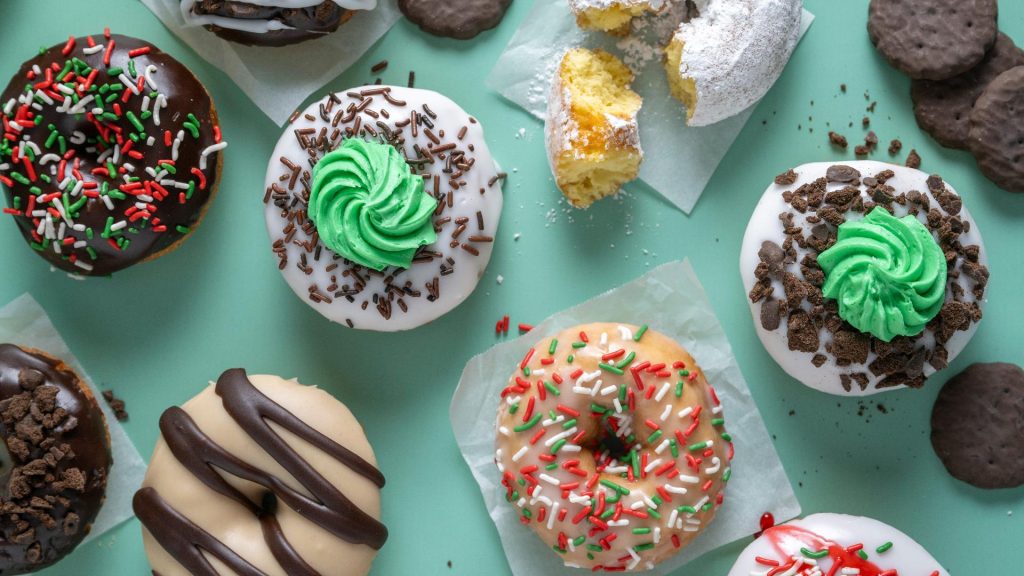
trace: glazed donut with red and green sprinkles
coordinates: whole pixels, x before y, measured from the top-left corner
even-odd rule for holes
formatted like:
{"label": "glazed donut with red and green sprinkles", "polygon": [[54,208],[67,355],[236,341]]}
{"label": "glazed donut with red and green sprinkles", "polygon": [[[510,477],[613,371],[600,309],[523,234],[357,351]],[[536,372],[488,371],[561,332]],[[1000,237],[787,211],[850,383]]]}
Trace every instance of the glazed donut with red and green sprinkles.
{"label": "glazed donut with red and green sprinkles", "polygon": [[224,147],[212,99],[200,81],[181,63],[144,40],[109,33],[109,29],[100,34],[68,39],[24,62],[0,97],[0,180],[8,203],[3,212],[13,216],[24,238],[34,250],[55,267],[82,276],[106,275],[171,251],[199,224],[218,187]]}
{"label": "glazed donut with red and green sprinkles", "polygon": [[568,329],[531,347],[501,393],[497,424],[495,460],[507,501],[517,509],[521,521],[532,528],[568,566],[611,572],[644,571],[677,554],[708,526],[723,503],[725,486],[731,476],[732,439],[725,428],[722,407],[715,392],[690,354],[675,341],[645,326],[598,322]]}

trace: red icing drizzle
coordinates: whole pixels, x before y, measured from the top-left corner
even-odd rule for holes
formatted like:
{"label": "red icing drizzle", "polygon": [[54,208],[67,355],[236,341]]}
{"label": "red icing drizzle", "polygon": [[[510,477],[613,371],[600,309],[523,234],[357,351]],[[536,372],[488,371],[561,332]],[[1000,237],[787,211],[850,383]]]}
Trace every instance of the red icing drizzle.
{"label": "red icing drizzle", "polygon": [[[832,565],[831,569],[827,572],[827,576],[836,576],[843,568],[855,568],[859,570],[859,576],[898,576],[897,570],[883,570],[876,565],[860,557],[857,553],[864,544],[856,544],[848,547],[844,547],[817,534],[792,525],[781,525],[766,530],[763,535],[768,538],[782,559],[778,566],[768,572],[768,576],[775,576],[791,569],[796,562],[792,557],[805,558],[801,548],[816,552],[827,549]],[[814,567],[806,564],[796,575],[809,574]],[[764,563],[759,557],[758,562]]]}

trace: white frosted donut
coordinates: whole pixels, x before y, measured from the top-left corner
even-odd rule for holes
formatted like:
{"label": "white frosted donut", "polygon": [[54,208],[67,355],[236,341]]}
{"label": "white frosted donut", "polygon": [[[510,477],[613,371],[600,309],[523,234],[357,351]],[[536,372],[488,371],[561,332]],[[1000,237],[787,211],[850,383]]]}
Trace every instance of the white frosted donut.
{"label": "white frosted donut", "polygon": [[[243,18],[236,18],[221,16],[194,14],[193,8],[197,0],[181,0],[180,11],[184,20],[189,24],[203,26],[215,26],[226,29],[261,34],[279,30],[286,30],[291,28],[275,19]],[[276,7],[290,9],[300,9],[314,7],[324,2],[322,0],[244,0],[244,3],[262,7]],[[331,0],[342,8],[350,10],[373,10],[376,6],[378,0]]]}
{"label": "white frosted donut", "polygon": [[918,543],[902,532],[884,523],[870,518],[830,513],[816,514],[768,529],[743,551],[727,576],[823,576],[827,575],[894,576],[948,576],[948,572]]}
{"label": "white frosted donut", "polygon": [[676,341],[645,327],[612,323],[596,323],[574,327],[539,342],[522,361],[504,389],[498,411],[495,459],[509,505],[515,506],[521,517],[568,566],[608,572],[646,570],[678,553],[707,528],[720,508],[731,472],[732,439],[725,430],[723,408],[696,361]]}
{"label": "white frosted donut", "polygon": [[668,57],[666,66],[673,94],[687,105],[687,123],[692,126],[710,125],[735,115],[751,106],[763,97],[781,74],[798,41],[802,14],[802,0],[696,0],[699,16],[681,24],[667,48]]}
{"label": "white frosted donut", "polygon": [[[390,331],[412,329],[442,316],[466,299],[473,292],[490,258],[503,203],[502,178],[487,146],[481,125],[450,99],[433,91],[390,86],[366,86],[327,96],[296,115],[276,145],[266,172],[265,221],[279,269],[295,294],[329,320],[365,330]],[[350,262],[327,249],[306,213],[312,168],[327,151],[336,149],[345,139],[356,136],[371,141],[389,140],[424,181],[424,191],[438,199],[438,207],[432,218],[437,241],[421,248],[408,269],[389,267],[380,272]]]}
{"label": "white frosted donut", "polygon": [[[829,349],[834,343],[833,333],[824,326],[817,326],[821,342],[817,350],[805,351],[791,348],[786,314],[776,329],[766,329],[762,320],[763,307],[768,300],[786,301],[784,284],[777,276],[771,278],[772,296],[755,302],[750,296],[758,281],[756,271],[761,260],[759,253],[765,240],[783,247],[786,237],[780,213],[794,214],[794,226],[801,228],[803,237],[812,238],[816,230],[834,235],[836,227],[828,222],[808,222],[806,218],[815,216],[814,207],[810,205],[803,214],[785,201],[784,193],[824,180],[829,169],[838,163],[822,162],[803,165],[793,169],[796,179],[790,184],[771,183],[759,201],[746,228],[740,255],[740,270],[756,331],[765,348],[777,363],[791,376],[809,387],[832,394],[860,396],[903,387],[923,385],[925,378],[950,362],[961,352],[975,332],[978,322],[972,320],[967,328],[955,331],[944,347],[946,358],[936,355],[936,340],[933,331],[928,329],[909,340],[898,340],[901,345],[913,342],[915,354],[920,349],[925,356],[920,376],[903,383],[898,377],[888,379],[892,373],[877,374],[869,367],[878,360],[880,342],[873,338],[866,361],[841,365]],[[941,216],[949,216],[946,210],[929,190],[929,175],[916,169],[873,161],[844,162],[859,174],[858,182],[888,170],[894,174],[886,182],[896,196],[917,190]],[[969,225],[969,230],[958,237],[961,246],[977,246],[977,263],[983,267],[987,260],[980,232],[964,205],[958,213],[960,219]],[[963,290],[962,302],[970,306],[977,304],[979,312],[986,299],[976,299],[972,291],[978,283],[965,272],[947,281],[946,304],[953,300],[953,284]],[[809,280],[800,264],[807,255],[815,256],[817,251],[794,242],[795,258],[788,258],[782,270],[804,281]],[[868,186],[860,185],[853,193],[864,202],[872,201]],[[844,190],[846,182],[829,181],[825,189],[829,193]],[[948,269],[955,270],[970,264],[959,254]],[[900,217],[908,213],[908,206],[893,202],[895,216]],[[841,213],[848,221],[863,218],[863,213],[848,211]],[[810,312],[813,306],[805,299],[801,304],[801,310]],[[946,183],[945,188],[952,198],[959,198],[953,188]],[[927,223],[927,210],[921,209],[917,217]],[[824,363],[816,367],[814,358],[824,356]],[[844,322],[843,331],[856,331]],[[834,206],[827,199],[820,206]]]}

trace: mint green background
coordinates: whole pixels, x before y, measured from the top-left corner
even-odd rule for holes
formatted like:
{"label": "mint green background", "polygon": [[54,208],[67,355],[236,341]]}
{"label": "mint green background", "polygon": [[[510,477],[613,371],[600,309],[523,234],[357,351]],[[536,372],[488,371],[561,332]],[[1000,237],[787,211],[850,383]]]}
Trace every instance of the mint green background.
{"label": "mint green background", "polygon": [[[411,333],[373,334],[331,325],[291,294],[277,271],[263,227],[261,196],[266,159],[281,132],[227,79],[195,55],[138,2],[126,0],[4,0],[0,38],[0,75],[10,73],[37,48],[111,26],[118,32],[147,38],[190,65],[214,95],[229,143],[220,194],[202,227],[180,250],[158,261],[103,279],[80,283],[53,272],[23,244],[10,218],[0,218],[0,304],[28,290],[40,301],[92,377],[127,400],[132,418],[126,429],[146,457],[157,440],[157,418],[165,407],[185,401],[229,366],[290,376],[325,387],[348,404],[363,423],[385,473],[384,514],[392,535],[375,563],[374,575],[506,575],[508,568],[495,531],[450,431],[446,409],[465,360],[494,344],[493,322],[506,312],[516,322],[533,322],[640,275],[654,265],[688,256],[707,289],[806,512],[831,511],[870,515],[893,524],[917,538],[955,575],[1024,572],[1024,489],[983,492],[951,479],[934,456],[928,441],[930,409],[941,383],[974,360],[1024,362],[1020,326],[1024,261],[1019,228],[1024,218],[1024,197],[1001,192],[981,177],[968,154],[941,149],[915,127],[906,79],[888,67],[872,50],[865,31],[867,0],[805,0],[817,19],[778,83],[758,108],[689,218],[642,185],[580,213],[560,204],[545,161],[541,125],[481,83],[532,2],[516,0],[501,27],[468,43],[430,38],[404,20],[329,88],[337,90],[373,80],[368,68],[386,57],[385,81],[404,85],[409,68],[417,71],[417,87],[441,89],[484,122],[493,155],[509,170],[505,211],[492,262],[476,293],[452,314]],[[871,125],[885,143],[895,136],[921,153],[926,171],[939,171],[960,191],[986,237],[992,274],[987,315],[972,343],[948,371],[934,378],[925,389],[893,392],[863,402],[816,393],[789,379],[765,353],[754,335],[736,267],[740,241],[750,211],[772,176],[802,162],[853,158],[831,150],[826,139],[829,123],[859,142],[867,91],[878,104]],[[139,575],[147,573],[138,524],[133,520],[78,551],[46,575]],[[711,553],[678,574],[724,576],[744,542]],[[1024,44],[1024,3],[1002,0],[1001,27]],[[885,145],[872,157],[886,160]]]}

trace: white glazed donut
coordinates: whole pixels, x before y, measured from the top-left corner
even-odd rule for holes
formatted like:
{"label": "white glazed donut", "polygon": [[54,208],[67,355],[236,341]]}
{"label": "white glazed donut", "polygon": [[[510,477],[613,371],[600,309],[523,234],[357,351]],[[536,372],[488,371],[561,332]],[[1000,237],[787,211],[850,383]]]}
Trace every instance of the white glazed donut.
{"label": "white glazed donut", "polygon": [[855,574],[861,576],[949,576],[948,572],[919,544],[901,531],[874,519],[840,514],[823,513],[816,514],[768,529],[744,550],[727,576],[825,576]]}
{"label": "white glazed donut", "polygon": [[[432,91],[388,86],[365,86],[325,97],[297,115],[276,145],[266,175],[265,217],[272,248],[285,280],[296,294],[326,318],[356,328],[383,331],[408,330],[429,322],[452,310],[472,293],[489,262],[503,204],[502,177],[486,145],[482,126],[449,98]],[[355,133],[362,139],[376,142],[386,135],[413,168],[413,172],[424,177],[426,193],[438,199],[438,207],[432,218],[437,241],[421,248],[408,269],[389,267],[379,272],[351,263],[326,247],[306,214],[312,168],[327,150],[334,150]]]}
{"label": "white glazed donut", "polygon": [[[195,14],[193,8],[197,0],[181,0],[180,9],[183,19],[189,24],[201,26],[215,26],[226,29],[258,34],[263,34],[279,30],[286,30],[291,28],[277,20],[269,19],[237,18],[222,16]],[[244,0],[244,3],[262,7],[277,7],[291,9],[310,8],[321,4],[324,0]],[[350,10],[373,10],[376,6],[377,0],[333,0],[339,7]]]}
{"label": "white glazed donut", "polygon": [[681,24],[667,48],[666,68],[673,95],[687,106],[687,123],[692,126],[710,125],[735,115],[751,106],[763,97],[781,74],[799,39],[802,10],[802,0],[696,0],[699,16]]}
{"label": "white glazed donut", "polygon": [[[774,183],[768,187],[751,216],[743,240],[740,258],[740,270],[757,333],[767,351],[787,373],[807,386],[832,394],[861,396],[906,386],[919,387],[925,378],[952,361],[963,349],[974,334],[984,301],[983,289],[987,281],[986,256],[980,233],[965,206],[961,207],[956,191],[944,182],[946,203],[938,202],[929,187],[930,175],[915,169],[874,161],[855,161],[844,164],[859,174],[856,180],[848,183],[829,178],[826,186],[826,174],[842,167],[828,162],[805,164],[787,174],[794,182],[786,184]],[[759,254],[766,240],[786,248],[786,236],[780,214],[793,214],[793,224],[808,241],[834,242],[836,226],[826,221],[809,222],[807,218],[834,217],[838,212],[848,220],[862,219],[864,214],[851,210],[843,211],[834,193],[846,193],[857,202],[871,203],[871,189],[864,182],[884,171],[892,171],[892,176],[885,181],[895,197],[917,191],[938,217],[948,217],[954,209],[969,230],[956,237],[959,245],[975,256],[973,263],[960,252],[949,266],[950,272],[959,271],[959,279],[949,275],[944,306],[953,306],[954,291],[963,291],[962,303],[978,315],[965,328],[950,328],[951,336],[942,348],[937,346],[932,324],[916,337],[897,337],[890,346],[842,322],[843,339],[865,337],[870,339],[870,351],[865,362],[836,362],[834,332],[824,325],[816,326],[821,342],[816,350],[802,350],[790,341],[789,320],[784,312],[777,328],[766,329],[763,308],[771,301],[785,307],[787,299],[781,273],[759,281],[757,271],[762,260]],[[820,285],[824,275],[820,268],[807,269],[800,264],[807,257],[816,258],[818,251],[812,246],[792,242],[793,253],[786,258],[783,270],[805,283]],[[895,364],[906,365],[915,354],[923,354],[920,374],[896,372],[875,373],[870,367],[877,361],[880,369],[886,362],[879,357],[878,351],[889,351]],[[818,199],[819,209],[800,200],[791,205],[785,200],[785,193],[798,190],[813,190],[816,184],[825,185],[825,201]],[[756,285],[770,280],[773,293],[765,298],[752,298]],[[907,214],[909,206],[920,206],[908,201],[902,206],[898,201],[892,203],[896,217]],[[800,309],[813,314],[814,305],[806,298],[800,302]],[[920,209],[918,220],[928,222],[927,209]],[[802,284],[806,288],[820,295],[821,290]],[[849,191],[846,184],[862,184]],[[786,175],[780,175],[776,182],[787,181]],[[980,286],[981,298],[972,292]],[[942,323],[936,320],[937,328],[944,330]],[[824,304],[832,306],[834,301],[826,299]],[[984,275],[980,284],[974,277]],[[819,211],[839,206],[839,210]],[[805,208],[803,214],[793,206]],[[801,285],[793,284],[797,293]],[[937,316],[943,318],[945,310]]]}

